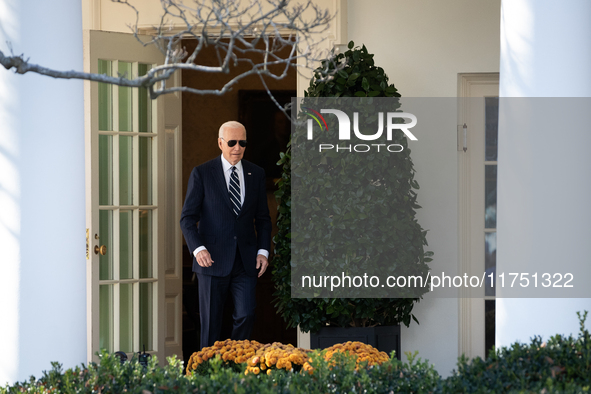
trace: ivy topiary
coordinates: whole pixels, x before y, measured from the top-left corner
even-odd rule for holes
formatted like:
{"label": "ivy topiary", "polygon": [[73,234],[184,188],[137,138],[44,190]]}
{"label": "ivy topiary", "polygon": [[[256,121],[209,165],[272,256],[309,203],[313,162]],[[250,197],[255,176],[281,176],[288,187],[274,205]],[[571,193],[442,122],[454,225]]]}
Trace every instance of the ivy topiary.
{"label": "ivy topiary", "polygon": [[364,44],[361,48],[354,48],[354,42],[350,41],[346,52],[338,54],[332,58],[321,61],[321,67],[315,70],[313,78],[308,89],[305,93],[305,97],[401,97],[393,83],[388,85],[388,77],[383,69],[374,64],[373,54],[369,54]]}
{"label": "ivy topiary", "polygon": [[[417,320],[411,311],[419,298],[291,298],[291,275],[293,263],[291,259],[292,224],[291,219],[291,141],[286,152],[282,154],[278,164],[283,166],[283,175],[279,181],[276,195],[280,201],[277,224],[280,232],[275,237],[275,250],[273,276],[276,288],[275,303],[279,312],[290,327],[300,326],[300,330],[316,332],[324,326],[351,327],[364,327],[380,325],[410,324],[411,319]],[[368,250],[375,255],[380,253],[393,255],[391,268],[396,274],[407,273],[403,267],[412,266],[412,273],[426,274],[429,269],[426,263],[431,261],[432,252],[425,252],[426,233],[415,220],[415,211],[418,207],[415,190],[420,188],[414,178],[414,170],[405,136],[398,136],[396,142],[404,147],[404,152],[394,155],[376,155],[371,157],[379,168],[389,168],[381,183],[361,170],[357,172],[351,186],[356,192],[350,207],[363,206],[368,211],[381,212],[393,218],[396,228],[393,236],[367,237],[373,239],[382,238],[375,243],[351,241],[345,243],[343,255],[365,255]],[[388,78],[383,69],[374,65],[373,55],[369,54],[365,46],[355,48],[351,41],[347,51],[324,61],[316,71],[304,96],[311,97],[401,97],[394,85],[388,83]],[[340,173],[344,166],[337,154],[327,154],[326,162],[321,164],[329,177]],[[337,215],[354,219],[341,224],[340,238],[360,233],[355,223],[355,213],[352,208],[347,215]],[[317,229],[318,234],[308,234],[314,238],[324,237],[323,229]],[[317,256],[321,251],[308,248],[305,252]],[[392,243],[396,243],[396,252],[392,254]],[[373,200],[361,200],[366,196],[371,196]],[[384,201],[390,202],[391,207],[386,207]],[[372,121],[365,119],[368,124]]]}

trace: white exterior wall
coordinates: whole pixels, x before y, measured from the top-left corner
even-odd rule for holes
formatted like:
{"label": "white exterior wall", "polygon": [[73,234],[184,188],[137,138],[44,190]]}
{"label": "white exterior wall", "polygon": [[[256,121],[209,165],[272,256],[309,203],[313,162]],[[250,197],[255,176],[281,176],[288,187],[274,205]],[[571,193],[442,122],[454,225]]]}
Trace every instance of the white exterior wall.
{"label": "white exterior wall", "polygon": [[[31,375],[40,376],[43,370],[50,370],[50,361],[58,361],[68,368],[86,361],[86,295],[84,162],[83,83],[78,81],[55,80],[37,75],[17,75],[0,68],[0,350],[0,385],[26,379]],[[24,53],[32,62],[59,69],[82,69],[81,4],[76,0],[58,0],[50,2],[38,0],[0,0],[0,47],[5,54],[10,54],[5,41],[10,41],[16,54]]]}
{"label": "white exterior wall", "polygon": [[[498,271],[527,272],[528,267],[536,266],[540,272],[561,272],[561,261],[577,262],[588,266],[591,253],[591,205],[588,200],[591,193],[591,157],[589,151],[591,136],[590,130],[574,129],[567,126],[554,129],[535,126],[535,119],[524,118],[523,114],[504,105],[501,98],[499,132],[498,200],[498,246],[497,263]],[[559,2],[548,0],[504,0],[502,11],[500,93],[501,97],[591,97],[591,2],[584,0],[567,0]],[[498,299],[497,304],[497,346],[506,346],[515,341],[528,342],[533,335],[540,335],[545,339],[554,334],[576,334],[580,331],[576,311],[591,310],[591,299]]]}
{"label": "white exterior wall", "polygon": [[[374,53],[376,64],[384,69],[403,97],[456,97],[458,92],[458,73],[473,72],[499,72],[499,41],[500,1],[445,0],[368,0],[348,0],[348,38],[358,45],[365,44],[370,53]],[[447,124],[442,124],[439,135],[417,136],[419,140],[411,145],[413,162],[416,170],[416,179],[421,187],[418,193],[418,203],[423,207],[418,212],[418,221],[428,231],[429,250],[434,251],[434,261],[430,264],[435,272],[442,265],[456,264],[458,260],[458,163],[458,153],[456,149],[456,116],[450,116]],[[447,375],[455,368],[458,355],[458,299],[433,299],[428,296],[413,309],[421,324],[411,323],[410,328],[402,327],[402,351],[419,351],[419,356],[430,361],[442,375]]]}
{"label": "white exterior wall", "polygon": [[412,0],[348,0],[349,25],[347,38],[354,41],[356,45],[365,44],[370,52],[375,54],[376,65],[382,66],[403,97],[457,97],[457,74],[475,72],[499,72],[500,0],[475,1],[471,0]]}

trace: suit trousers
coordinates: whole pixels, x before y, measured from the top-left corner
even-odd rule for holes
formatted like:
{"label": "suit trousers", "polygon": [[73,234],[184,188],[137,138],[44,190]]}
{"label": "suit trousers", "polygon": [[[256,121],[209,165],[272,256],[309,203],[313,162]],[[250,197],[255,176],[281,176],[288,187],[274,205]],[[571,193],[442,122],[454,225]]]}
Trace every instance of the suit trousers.
{"label": "suit trousers", "polygon": [[202,348],[214,345],[215,341],[227,339],[220,338],[222,325],[224,306],[229,293],[234,301],[233,324],[231,339],[236,340],[250,339],[255,317],[257,276],[248,276],[244,268],[238,249],[231,273],[227,276],[220,277],[201,274],[197,274],[199,290],[199,302],[201,330],[200,344]]}

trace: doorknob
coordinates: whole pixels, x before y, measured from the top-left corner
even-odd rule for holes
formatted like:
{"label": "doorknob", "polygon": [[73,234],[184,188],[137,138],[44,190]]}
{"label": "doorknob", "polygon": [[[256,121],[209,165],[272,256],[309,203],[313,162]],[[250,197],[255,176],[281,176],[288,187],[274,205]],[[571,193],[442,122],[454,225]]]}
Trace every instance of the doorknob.
{"label": "doorknob", "polygon": [[100,246],[100,248],[97,244],[94,249],[95,254],[99,254],[104,256],[105,255],[107,251],[107,247],[104,245]]}

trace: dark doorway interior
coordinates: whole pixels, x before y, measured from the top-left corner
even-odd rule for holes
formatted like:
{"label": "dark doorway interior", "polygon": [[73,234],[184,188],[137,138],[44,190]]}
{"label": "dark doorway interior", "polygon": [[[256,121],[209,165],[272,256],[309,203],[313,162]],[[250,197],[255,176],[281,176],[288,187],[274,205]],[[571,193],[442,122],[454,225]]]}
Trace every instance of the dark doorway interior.
{"label": "dark doorway interior", "polygon": [[[279,153],[284,152],[290,136],[291,129],[289,119],[271,100],[266,91],[254,90],[241,90],[239,94],[239,121],[244,124],[247,130],[253,130],[247,136],[250,145],[245,155],[245,159],[251,161],[265,169],[267,180],[267,189],[273,226],[273,237],[277,232],[276,224],[277,210],[277,204],[273,194],[276,190],[275,180],[281,177],[281,168],[276,164],[279,159]],[[297,335],[295,329],[287,329],[285,322],[278,315],[272,301],[274,290],[271,272],[273,264],[271,259],[269,270],[258,280],[257,289],[257,317],[253,330],[252,339],[265,343],[281,342],[287,344],[297,345]],[[295,90],[272,91],[273,97],[283,106],[291,101],[296,94]]]}
{"label": "dark doorway interior", "polygon": [[[272,102],[267,92],[259,90],[240,90],[238,95],[239,101],[239,112],[238,121],[245,125],[246,129],[253,131],[248,133],[247,137],[249,145],[244,158],[264,168],[269,182],[281,177],[281,167],[277,165],[280,152],[284,152],[290,137],[290,122],[286,114],[279,109],[276,104]],[[282,107],[291,102],[291,98],[296,95],[296,90],[276,90],[271,93]],[[276,189],[274,185],[268,185],[268,189]]]}

